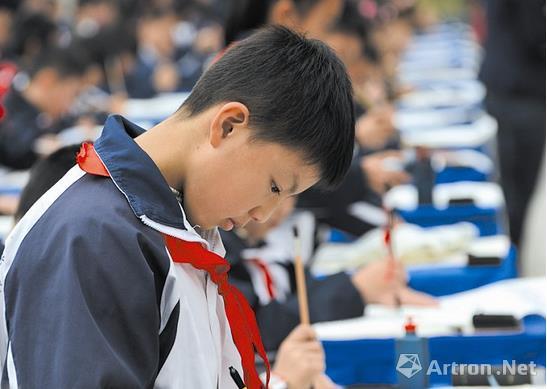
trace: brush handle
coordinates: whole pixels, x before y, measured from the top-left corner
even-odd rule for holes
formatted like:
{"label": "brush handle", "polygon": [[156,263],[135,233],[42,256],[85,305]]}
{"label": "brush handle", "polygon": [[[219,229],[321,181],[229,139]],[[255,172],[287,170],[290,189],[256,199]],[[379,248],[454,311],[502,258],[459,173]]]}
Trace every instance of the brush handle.
{"label": "brush handle", "polygon": [[295,270],[297,291],[299,307],[300,319],[301,324],[309,325],[310,324],[308,304],[306,282],[304,268],[301,257],[297,254],[295,258]]}

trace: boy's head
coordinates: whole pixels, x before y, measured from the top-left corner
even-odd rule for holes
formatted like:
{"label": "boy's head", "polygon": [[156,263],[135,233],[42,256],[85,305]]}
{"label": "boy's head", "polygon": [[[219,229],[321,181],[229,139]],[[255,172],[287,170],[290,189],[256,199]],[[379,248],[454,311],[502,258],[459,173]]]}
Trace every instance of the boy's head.
{"label": "boy's head", "polygon": [[73,102],[81,90],[84,82],[84,77],[89,67],[86,54],[78,47],[74,46],[65,49],[53,48],[43,51],[36,59],[28,71],[30,80],[27,96],[32,95],[31,100],[42,111],[48,114],[54,119],[58,119],[67,113]]}
{"label": "boy's head", "polygon": [[17,210],[15,214],[15,222],[19,221],[35,202],[67,173],[75,164],[75,159],[80,147],[79,144],[62,148],[50,155],[44,159],[39,161],[32,167],[29,180],[22,192]]}
{"label": "boy's head", "polygon": [[8,54],[21,65],[25,66],[31,64],[35,57],[43,50],[54,44],[58,38],[57,28],[54,22],[46,15],[39,13],[34,13],[18,12],[14,18],[7,49]]}
{"label": "boy's head", "polygon": [[318,182],[327,188],[336,187],[346,174],[351,162],[354,143],[354,117],[351,85],[343,65],[328,47],[320,41],[310,40],[281,27],[269,27],[238,43],[204,73],[185,102],[173,117],[168,119],[174,132],[183,122],[190,123],[197,136],[191,139],[193,146],[182,180],[185,207],[192,223],[208,228],[219,226],[225,229],[246,224],[250,220],[265,222],[282,200],[301,192]]}

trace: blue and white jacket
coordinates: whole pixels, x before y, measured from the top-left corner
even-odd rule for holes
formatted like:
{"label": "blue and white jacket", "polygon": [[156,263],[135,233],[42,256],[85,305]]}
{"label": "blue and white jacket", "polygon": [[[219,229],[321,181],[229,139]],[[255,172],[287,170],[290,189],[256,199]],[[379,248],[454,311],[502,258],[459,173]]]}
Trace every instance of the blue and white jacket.
{"label": "blue and white jacket", "polygon": [[8,236],[0,265],[0,363],[3,387],[31,389],[36,388],[230,388],[234,385],[227,368],[232,365],[241,372],[241,359],[233,342],[222,299],[206,273],[187,264],[174,263],[166,249],[163,233],[188,241],[197,241],[223,257],[224,251],[217,229],[199,235],[186,219],[184,211],[153,161],[132,139],[145,131],[120,116],[112,116],[107,119],[102,135],[95,144],[95,149],[112,178],[88,175],[76,165],[31,208]]}

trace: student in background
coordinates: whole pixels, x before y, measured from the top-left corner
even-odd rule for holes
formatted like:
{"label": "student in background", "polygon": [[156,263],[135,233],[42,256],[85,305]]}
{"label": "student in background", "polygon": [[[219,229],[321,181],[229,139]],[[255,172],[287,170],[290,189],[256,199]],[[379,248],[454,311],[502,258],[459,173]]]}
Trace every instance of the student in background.
{"label": "student in background", "polygon": [[18,207],[14,216],[16,224],[37,200],[65,175],[76,163],[76,156],[80,148],[79,144],[61,148],[50,155],[34,164],[31,170],[29,179],[21,194]]}
{"label": "student in background", "polygon": [[[295,287],[295,273],[290,240],[268,240],[268,234],[284,222],[294,209],[295,198],[288,198],[266,223],[249,222],[246,227],[232,231],[221,233],[227,252],[226,256],[232,264],[231,279],[245,295],[255,311],[266,349],[277,349],[280,343],[299,322],[298,302]],[[406,273],[402,264],[397,264],[394,277],[388,280],[384,279],[390,265],[385,261],[379,261],[363,267],[352,275],[342,272],[317,279],[306,269],[310,318],[312,322],[339,320],[361,316],[367,303],[390,305],[400,304],[434,305],[436,301],[429,296],[411,289],[407,287]],[[312,242],[314,237],[308,237]]]}
{"label": "student in background", "polygon": [[381,204],[381,195],[385,192],[386,188],[408,182],[410,177],[406,172],[389,170],[384,163],[386,158],[402,160],[402,154],[398,149],[398,141],[393,123],[394,109],[388,100],[379,66],[370,53],[375,51],[374,45],[371,41],[371,26],[360,16],[357,8],[352,2],[345,2],[340,17],[323,32],[323,39],[338,55],[344,63],[352,81],[357,116],[356,127],[356,138],[358,146],[349,172],[341,186],[328,194],[312,189],[299,197],[298,208],[304,208],[313,212],[319,222],[357,237],[376,227],[371,221],[364,220],[352,214],[350,208],[352,204],[364,201],[379,208]]}
{"label": "student in background", "polygon": [[0,165],[15,169],[27,169],[37,160],[40,154],[46,155],[56,150],[60,146],[55,134],[63,129],[61,122],[66,116],[73,102],[83,87],[84,79],[88,66],[85,54],[76,48],[68,49],[50,49],[46,50],[36,58],[28,73],[21,72],[15,78],[11,89],[6,96],[2,104],[4,109],[4,116],[0,121]]}
{"label": "student in background", "polygon": [[340,0],[278,0],[262,1],[258,3],[251,0],[231,0],[225,26],[225,34],[226,46],[237,40],[241,39],[252,32],[252,30],[266,25],[281,25],[306,34],[311,38],[322,39],[323,35],[341,13],[344,1]]}
{"label": "student in background", "polygon": [[14,15],[9,38],[5,48],[3,57],[15,63],[21,68],[27,68],[31,66],[38,55],[43,51],[55,46],[58,40],[58,30],[54,20],[45,14],[37,12],[31,12],[25,11],[22,6]]}
{"label": "student in background", "polygon": [[147,10],[138,18],[136,35],[137,41],[137,52],[136,61],[131,70],[127,75],[125,81],[128,96],[132,98],[150,98],[161,92],[172,92],[177,90],[179,82],[179,74],[174,60],[175,46],[173,39],[173,31],[177,22],[176,16],[169,8]]}
{"label": "student in background", "polygon": [[487,29],[484,60],[481,67],[479,77],[487,89],[485,103],[487,111],[497,120],[497,151],[499,157],[500,179],[507,207],[511,240],[517,247],[520,243],[526,210],[537,181],[545,146],[546,133],[545,86],[546,53],[545,28],[545,1],[533,0],[526,2],[507,0],[489,0],[485,3]]}

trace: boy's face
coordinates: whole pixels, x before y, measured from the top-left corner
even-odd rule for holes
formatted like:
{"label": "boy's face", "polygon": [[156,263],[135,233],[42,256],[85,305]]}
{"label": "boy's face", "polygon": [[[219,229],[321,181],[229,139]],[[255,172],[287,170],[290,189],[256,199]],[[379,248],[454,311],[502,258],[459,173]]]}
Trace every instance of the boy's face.
{"label": "boy's face", "polygon": [[277,143],[250,141],[249,137],[252,132],[244,123],[235,123],[232,130],[226,132],[226,120],[213,121],[206,143],[202,142],[200,148],[184,180],[184,206],[191,223],[205,229],[217,226],[225,230],[244,226],[251,220],[262,223],[268,220],[277,207],[286,199],[307,189],[318,181],[319,175],[317,168],[305,164],[300,153]]}
{"label": "boy's face", "polygon": [[56,70],[49,68],[45,68],[37,73],[32,82],[44,93],[39,94],[43,96],[39,104],[40,108],[56,120],[60,118],[67,113],[78,95],[81,91],[83,83],[82,77],[72,76],[61,76]]}
{"label": "boy's face", "polygon": [[254,221],[250,221],[245,228],[245,230],[251,239],[261,239],[265,237],[269,231],[275,228],[285,221],[289,217],[293,211],[295,207],[296,201],[296,197],[292,196],[284,200],[280,206],[275,210],[267,222],[263,223],[259,223]]}
{"label": "boy's face", "polygon": [[52,108],[53,117],[59,118],[67,114],[70,108],[81,91],[82,85],[82,79],[78,77],[69,77],[65,78],[61,78],[58,84],[49,91],[53,101]]}

